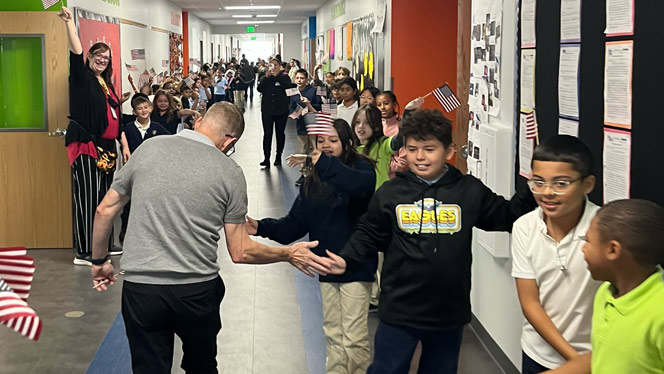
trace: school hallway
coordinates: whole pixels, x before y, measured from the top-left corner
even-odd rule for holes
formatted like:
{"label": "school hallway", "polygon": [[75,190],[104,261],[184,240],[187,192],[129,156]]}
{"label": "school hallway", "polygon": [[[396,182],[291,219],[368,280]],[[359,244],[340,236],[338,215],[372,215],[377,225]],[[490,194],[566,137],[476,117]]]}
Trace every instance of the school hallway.
{"label": "school hallway", "polygon": [[[222,231],[219,249],[219,260],[226,293],[221,305],[222,329],[218,337],[218,365],[221,373],[236,374],[323,374],[325,366],[325,344],[322,326],[321,296],[318,281],[308,277],[286,263],[266,265],[234,265],[226,249]],[[30,297],[30,304],[43,320],[43,329],[39,342],[30,341],[6,328],[0,329],[0,372],[9,374],[50,373],[131,374],[129,350],[120,313],[122,278],[106,292],[99,293],[91,289],[90,267],[72,266],[73,250],[39,250],[27,253],[35,258],[36,271]],[[252,218],[281,217],[287,212],[297,193],[294,183],[299,176],[298,170],[285,166],[261,170],[258,163],[262,160],[262,129],[260,119],[260,97],[257,92],[253,104],[247,103],[245,133],[236,146],[236,153],[231,157],[243,168],[248,188],[249,214]],[[473,329],[466,327],[459,365],[459,374],[503,373],[483,344],[478,339]],[[297,152],[297,140],[294,128],[287,128],[285,155]],[[184,373],[179,367],[182,356],[181,346],[176,339],[172,373]],[[376,313],[369,317],[372,343],[377,321]],[[111,259],[118,270],[120,258],[116,256]]]}

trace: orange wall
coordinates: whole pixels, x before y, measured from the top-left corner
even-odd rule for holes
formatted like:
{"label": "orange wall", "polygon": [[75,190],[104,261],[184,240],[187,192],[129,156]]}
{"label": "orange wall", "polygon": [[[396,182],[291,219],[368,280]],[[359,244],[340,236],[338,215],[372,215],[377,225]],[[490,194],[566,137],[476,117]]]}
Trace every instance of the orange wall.
{"label": "orange wall", "polygon": [[[426,94],[436,87],[448,82],[450,86],[456,93],[457,32],[458,0],[392,0],[392,9],[391,75],[394,79],[392,88],[399,100],[401,109],[412,99]],[[456,112],[445,113],[440,105],[432,95],[425,99],[424,107],[442,110],[446,117],[455,120]]]}

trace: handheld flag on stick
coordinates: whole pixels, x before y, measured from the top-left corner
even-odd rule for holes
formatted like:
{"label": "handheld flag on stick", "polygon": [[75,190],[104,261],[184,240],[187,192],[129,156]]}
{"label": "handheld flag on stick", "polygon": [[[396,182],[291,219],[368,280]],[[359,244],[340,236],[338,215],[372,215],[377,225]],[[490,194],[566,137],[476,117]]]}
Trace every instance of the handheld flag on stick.
{"label": "handheld flag on stick", "polygon": [[285,90],[286,93],[288,97],[292,96],[299,95],[300,93],[297,87],[292,87],[294,88],[289,88]]}
{"label": "handheld flag on stick", "polygon": [[145,71],[139,76],[139,88],[144,86],[150,83],[150,78],[151,78],[150,74],[147,70],[143,70]]}
{"label": "handheld flag on stick", "polygon": [[296,108],[289,116],[290,118],[295,119],[299,118],[302,114],[303,113],[303,109],[301,106],[297,105],[296,104]]}
{"label": "handheld flag on stick", "polygon": [[[329,114],[320,112],[305,117],[306,126],[308,135],[330,135],[335,133],[333,125],[333,117]],[[313,122],[310,120],[313,119]]]}
{"label": "handheld flag on stick", "polygon": [[139,71],[138,67],[136,65],[132,65],[125,63],[126,68],[127,66],[128,71],[135,71],[135,72]]}
{"label": "handheld flag on stick", "polygon": [[33,309],[29,307],[25,300],[28,298],[34,271],[34,262],[33,258],[26,255],[27,253],[24,247],[13,247],[11,248],[0,248],[0,323],[5,325],[28,338],[32,340],[38,340],[42,329],[42,322]]}
{"label": "handheld flag on stick", "polygon": [[456,97],[454,93],[447,83],[435,89],[430,93],[424,96],[425,98],[430,95],[433,94],[447,113],[452,111],[460,106],[460,103]]}
{"label": "handheld flag on stick", "polygon": [[149,71],[150,76],[152,77],[156,76],[156,70],[155,72],[154,68],[151,68]]}
{"label": "handheld flag on stick", "polygon": [[525,134],[526,139],[536,139],[536,145],[539,145],[538,126],[535,115],[535,111],[534,110],[529,113],[527,113],[526,118],[526,136]]}
{"label": "handheld flag on stick", "polygon": [[326,104],[322,104],[321,108],[321,112],[324,113],[328,114],[333,117],[336,117],[337,115],[337,105],[334,103],[328,103]]}
{"label": "handheld flag on stick", "polygon": [[45,10],[49,8],[59,2],[61,2],[58,0],[42,0],[42,3]]}

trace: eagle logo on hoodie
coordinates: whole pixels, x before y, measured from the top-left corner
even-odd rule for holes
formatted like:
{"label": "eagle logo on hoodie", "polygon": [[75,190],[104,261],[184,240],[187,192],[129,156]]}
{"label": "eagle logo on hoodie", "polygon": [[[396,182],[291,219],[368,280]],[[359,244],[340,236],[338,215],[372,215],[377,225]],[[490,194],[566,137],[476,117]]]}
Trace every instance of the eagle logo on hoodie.
{"label": "eagle logo on hoodie", "polygon": [[432,198],[427,198],[410,204],[400,204],[396,206],[396,216],[399,228],[406,233],[415,234],[452,234],[461,231],[461,209],[459,205],[453,204],[445,204]]}

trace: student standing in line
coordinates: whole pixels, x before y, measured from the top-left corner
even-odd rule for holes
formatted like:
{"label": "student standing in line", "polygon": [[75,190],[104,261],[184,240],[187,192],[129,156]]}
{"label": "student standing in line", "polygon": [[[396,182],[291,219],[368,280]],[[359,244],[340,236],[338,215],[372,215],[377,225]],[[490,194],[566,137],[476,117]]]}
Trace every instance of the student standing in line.
{"label": "student standing in line", "polygon": [[516,286],[522,310],[525,317],[521,338],[523,374],[534,374],[558,367],[579,354],[590,351],[590,334],[593,296],[599,286],[599,282],[593,281],[583,259],[582,249],[584,242],[580,239],[586,232],[599,207],[588,200],[586,196],[593,190],[595,183],[592,152],[579,138],[566,135],[558,135],[548,139],[535,149],[531,162],[532,172],[528,184],[539,206],[536,210],[521,217],[515,222],[512,233],[512,275],[516,280]]}
{"label": "student standing in line", "polygon": [[360,107],[366,104],[372,104],[376,105],[376,98],[381,92],[378,88],[374,87],[366,87],[360,92],[359,101],[359,105]]}
{"label": "student standing in line", "polygon": [[[370,160],[356,151],[353,146],[351,129],[345,121],[336,118],[333,131],[328,135],[316,136],[316,151],[306,158],[289,156],[288,161],[291,166],[306,164],[311,168],[289,213],[280,219],[266,218],[258,221],[248,218],[247,232],[274,240],[280,243],[290,243],[308,234],[310,240],[317,240],[320,244],[311,251],[320,256],[325,256],[325,250],[338,253],[345,244],[360,216],[364,213],[375,186],[375,170]],[[368,326],[368,308],[370,287],[376,267],[376,256],[366,258],[354,271],[343,275],[321,276],[320,281],[324,320],[323,325],[326,341],[326,374],[365,374],[370,361]]]}
{"label": "student standing in line", "polygon": [[154,109],[151,115],[151,120],[161,124],[170,134],[176,134],[180,118],[184,116],[193,116],[198,117],[199,113],[191,109],[187,109],[177,110],[175,107],[175,103],[170,93],[160,89],[155,95],[154,100]]}
{"label": "student standing in line", "polygon": [[593,280],[603,281],[594,298],[591,336],[592,352],[578,355],[559,368],[547,373],[558,374],[625,374],[629,373],[650,374],[660,374],[664,372],[664,284],[664,274],[661,267],[664,262],[664,208],[650,201],[635,199],[612,201],[601,208],[592,221],[584,239],[583,253]]}
{"label": "student standing in line", "polygon": [[470,295],[472,227],[490,231],[508,231],[518,217],[534,208],[535,204],[530,194],[525,200],[516,195],[510,202],[494,193],[475,177],[463,174],[453,166],[444,162],[454,155],[451,120],[446,119],[438,110],[423,109],[413,112],[401,125],[401,134],[404,138],[409,170],[384,183],[371,199],[367,212],[359,221],[350,239],[339,255],[328,251],[330,274],[339,274],[353,271],[368,257],[372,259],[379,250],[385,252],[379,309],[379,325],[375,336],[374,359],[367,374],[407,374],[417,342],[422,342],[422,352],[419,363],[419,373],[455,374],[457,370],[463,327],[471,321]]}
{"label": "student standing in line", "polygon": [[353,117],[358,107],[358,102],[357,97],[358,91],[356,82],[353,78],[347,77],[338,82],[339,91],[339,95],[342,102],[337,105],[337,117],[345,120],[348,124],[352,124]]}
{"label": "student standing in line", "polygon": [[[308,84],[308,72],[304,69],[300,69],[295,73],[295,82],[300,94],[292,96],[290,98],[289,114],[292,114],[301,108],[302,110],[307,109],[308,113],[320,112],[322,103],[321,97],[316,95],[316,88]],[[307,134],[306,124],[302,115],[296,119],[296,130],[302,154],[310,154],[314,147],[312,139],[314,137]],[[298,187],[304,180],[304,174],[294,183]]]}
{"label": "student standing in line", "polygon": [[272,135],[274,132],[276,139],[276,152],[274,166],[280,166],[282,162],[281,158],[285,144],[285,129],[289,111],[289,98],[286,94],[285,90],[294,86],[293,85],[288,75],[283,72],[281,61],[275,58],[270,60],[269,67],[266,72],[265,76],[259,83],[257,89],[262,95],[261,111],[263,130],[263,147],[264,159],[259,165],[265,168],[270,168],[270,163],[272,140]]}
{"label": "student standing in line", "polygon": [[[391,91],[387,90],[379,94],[376,98],[376,104],[381,113],[383,120],[383,132],[385,136],[395,136],[399,131],[399,125],[403,119],[399,114],[399,104],[395,94]],[[390,178],[394,177],[395,173],[407,170],[408,168],[405,155],[405,149],[401,149],[392,156],[390,167]]]}

